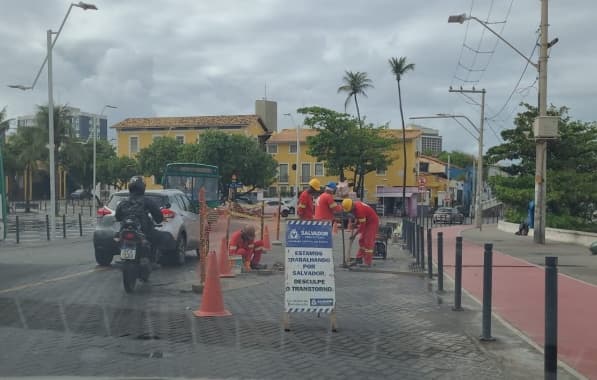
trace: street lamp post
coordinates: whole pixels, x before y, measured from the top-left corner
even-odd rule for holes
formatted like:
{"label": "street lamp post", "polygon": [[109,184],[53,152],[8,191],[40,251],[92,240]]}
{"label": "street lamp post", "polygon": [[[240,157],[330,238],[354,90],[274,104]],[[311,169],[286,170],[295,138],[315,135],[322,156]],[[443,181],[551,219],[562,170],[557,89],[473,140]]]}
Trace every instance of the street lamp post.
{"label": "street lamp post", "polygon": [[299,124],[296,124],[293,117],[291,113],[285,113],[284,115],[290,117],[293,124],[295,125],[296,129],[296,171],[295,175],[296,190],[295,194],[298,196],[299,192],[299,176],[300,154],[300,150],[299,129],[300,128]]}
{"label": "street lamp post", "polygon": [[[47,64],[48,80],[48,128],[49,139],[48,143],[49,155],[50,177],[50,228],[52,232],[49,239],[54,239],[56,224],[56,203],[55,154],[54,131],[53,75],[52,68],[52,50],[58,39],[72,8],[77,7],[86,10],[98,10],[95,5],[80,1],[79,3],[71,3],[63,20],[57,32],[53,33],[51,29],[47,30],[47,54],[31,86],[17,85],[10,85],[7,87],[23,90],[32,90],[35,86],[44,66]],[[53,40],[52,34],[57,34]]]}
{"label": "street lamp post", "polygon": [[97,158],[96,144],[97,136],[97,126],[101,123],[101,119],[106,109],[106,108],[115,109],[118,107],[110,105],[105,105],[102,109],[96,122],[94,122],[93,135],[93,183],[92,181],[93,187],[93,195],[95,199],[98,199],[96,192],[97,187],[96,186],[96,174],[97,168],[96,164]]}
{"label": "street lamp post", "polygon": [[463,23],[468,20],[474,20],[488,30],[517,53],[538,70],[539,77],[538,86],[539,104],[538,106],[539,116],[535,121],[536,159],[535,182],[535,205],[534,242],[540,244],[545,244],[546,210],[546,170],[547,148],[547,139],[553,138],[557,138],[557,121],[551,120],[547,115],[547,75],[548,49],[558,42],[558,38],[548,42],[548,0],[541,0],[540,43],[540,50],[539,61],[536,63],[526,56],[491,28],[484,22],[475,17],[464,14],[449,16],[448,23]]}
{"label": "street lamp post", "polygon": [[[482,216],[481,199],[483,179],[482,180],[483,168],[483,123],[481,123],[479,129],[467,116],[463,115],[440,114],[433,116],[424,116],[412,117],[409,119],[444,119],[449,118],[456,121],[472,136],[478,140],[478,151],[476,175],[475,198],[475,226],[480,229],[482,228]],[[467,121],[477,133],[476,136],[467,129],[463,124],[458,121],[458,119],[463,119]],[[484,116],[482,111],[481,116],[481,121],[483,121]],[[482,94],[484,99],[485,91],[483,90]]]}

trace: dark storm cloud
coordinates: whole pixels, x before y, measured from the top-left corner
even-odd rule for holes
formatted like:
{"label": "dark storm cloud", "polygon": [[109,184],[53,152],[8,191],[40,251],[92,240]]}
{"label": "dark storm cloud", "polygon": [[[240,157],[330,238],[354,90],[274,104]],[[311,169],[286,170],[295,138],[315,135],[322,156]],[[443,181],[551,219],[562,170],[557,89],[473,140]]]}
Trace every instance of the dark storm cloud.
{"label": "dark storm cloud", "polygon": [[[56,100],[96,113],[107,103],[117,105],[119,109],[110,111],[110,123],[132,116],[172,115],[232,114],[253,112],[253,100],[265,97],[278,101],[279,127],[291,127],[292,121],[281,115],[304,106],[319,105],[343,111],[345,95],[335,93],[345,70],[367,71],[375,86],[361,102],[362,111],[370,122],[400,126],[396,97],[396,84],[386,61],[393,56],[405,56],[416,65],[416,70],[405,77],[402,84],[406,116],[435,114],[439,112],[464,113],[477,123],[479,108],[466,104],[461,96],[448,93],[448,86],[463,84],[453,77],[467,25],[446,23],[448,15],[469,12],[471,0],[421,2],[380,0],[368,1],[290,1],[267,0],[243,1],[97,1],[98,12],[73,9],[55,50],[54,78]],[[4,1],[0,25],[0,84],[0,106],[7,105],[10,117],[33,112],[34,105],[47,102],[46,75],[44,71],[35,91],[22,92],[6,88],[5,84],[15,83],[30,84],[45,54],[45,29],[57,29],[70,2],[61,0]],[[594,89],[597,81],[591,72],[597,61],[591,18],[597,7],[591,0],[582,0],[571,7],[563,2],[550,2],[550,38],[559,37],[561,42],[551,50],[548,102],[570,107],[574,118],[593,120]],[[469,79],[483,78],[474,86],[487,89],[487,114],[491,116],[501,109],[523,69],[525,61],[500,42],[492,55],[480,55],[465,51],[461,58],[462,64],[476,68],[488,66],[485,73],[469,73]],[[532,49],[539,21],[539,2],[514,2],[503,35],[527,55]],[[475,151],[475,141],[450,119],[416,123],[441,129],[447,147]],[[519,101],[536,102],[536,89],[530,88],[513,96],[511,103],[490,123],[496,132],[509,127]],[[471,22],[466,42],[479,50],[494,50],[496,39]],[[498,22],[505,17],[510,0],[495,1],[489,19]],[[474,0],[472,13],[481,18],[487,17],[491,0]],[[529,67],[520,87],[531,85],[537,75],[534,69]],[[499,141],[488,129],[486,144],[491,146]],[[467,74],[461,67],[456,74],[464,78]]]}

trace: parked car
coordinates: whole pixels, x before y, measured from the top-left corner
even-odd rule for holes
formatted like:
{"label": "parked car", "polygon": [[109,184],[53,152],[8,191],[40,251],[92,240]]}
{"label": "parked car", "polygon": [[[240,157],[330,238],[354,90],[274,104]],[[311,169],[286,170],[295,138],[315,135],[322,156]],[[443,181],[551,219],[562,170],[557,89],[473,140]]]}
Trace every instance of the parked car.
{"label": "parked car", "polygon": [[294,215],[296,213],[296,209],[297,199],[295,198],[285,198],[287,199],[282,199],[282,202],[288,207],[289,213]]}
{"label": "parked car", "polygon": [[70,199],[77,200],[81,200],[90,199],[92,198],[92,194],[89,192],[83,189],[78,189],[76,190],[70,194]]}
{"label": "parked car", "polygon": [[[161,260],[182,265],[185,261],[187,250],[195,250],[199,248],[199,224],[200,216],[192,211],[190,200],[179,190],[169,189],[167,190],[147,190],[144,195],[155,201],[161,209],[164,219],[161,225],[157,230],[169,232],[163,235],[169,236],[160,248]],[[119,254],[119,244],[113,239],[120,228],[120,222],[115,220],[115,211],[118,204],[129,197],[128,191],[120,191],[113,194],[105,205],[97,210],[97,223],[93,238],[96,262],[100,265],[105,266],[110,265],[114,256]]]}
{"label": "parked car", "polygon": [[433,223],[454,224],[464,224],[464,215],[457,210],[459,209],[447,207],[440,207],[434,212],[432,219]]}
{"label": "parked car", "polygon": [[290,214],[290,210],[288,206],[282,201],[280,204],[280,201],[276,200],[269,200],[265,201],[265,209],[264,211],[266,215],[272,215],[278,212],[279,205],[281,205],[280,210],[280,214],[282,217],[286,217]]}

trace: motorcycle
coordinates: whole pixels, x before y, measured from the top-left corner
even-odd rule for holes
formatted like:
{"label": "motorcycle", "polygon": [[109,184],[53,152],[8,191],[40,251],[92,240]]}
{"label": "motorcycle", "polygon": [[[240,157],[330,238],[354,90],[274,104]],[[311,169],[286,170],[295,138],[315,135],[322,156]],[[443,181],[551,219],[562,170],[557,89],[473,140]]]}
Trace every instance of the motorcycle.
{"label": "motorcycle", "polygon": [[144,282],[148,282],[152,267],[154,261],[155,263],[156,255],[155,250],[147,239],[138,223],[132,219],[127,219],[122,222],[118,236],[120,244],[120,257],[122,261],[122,266],[123,282],[124,288],[127,293],[132,293],[135,288],[137,278]]}

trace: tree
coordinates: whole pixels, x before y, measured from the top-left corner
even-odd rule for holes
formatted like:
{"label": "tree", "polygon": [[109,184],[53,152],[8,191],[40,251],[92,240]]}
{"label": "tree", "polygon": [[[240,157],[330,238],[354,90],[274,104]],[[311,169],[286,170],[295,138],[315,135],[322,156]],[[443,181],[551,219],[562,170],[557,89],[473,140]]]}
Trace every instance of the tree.
{"label": "tree", "polygon": [[211,130],[202,134],[197,144],[184,145],[177,160],[187,162],[195,162],[219,167],[221,189],[228,189],[233,173],[237,176],[239,181],[252,190],[256,188],[265,188],[273,183],[276,177],[278,164],[257,142],[254,138],[236,134],[231,134],[215,130]]}
{"label": "tree", "polygon": [[134,159],[130,157],[126,156],[120,157],[112,157],[108,162],[108,167],[113,174],[113,181],[111,184],[120,189],[124,188],[128,182],[131,177],[139,174],[139,167],[138,162]]}
{"label": "tree", "polygon": [[307,137],[308,154],[325,163],[330,173],[340,175],[340,180],[344,181],[344,170],[353,170],[356,176],[357,171],[364,177],[367,173],[379,169],[385,169],[391,162],[391,152],[397,140],[391,134],[387,133],[387,126],[375,127],[370,123],[360,128],[357,120],[344,114],[320,107],[300,108],[297,112],[306,115],[304,123],[314,129],[318,131],[318,135]]}
{"label": "tree", "polygon": [[[394,57],[388,60],[392,71],[396,79],[398,91],[398,97],[402,128],[403,152],[403,200],[406,200],[406,178],[407,164],[406,141],[406,136],[401,91],[400,82],[403,76],[409,71],[414,71],[415,65],[406,61],[406,57],[402,57],[398,58]],[[402,204],[402,215],[406,215],[405,208],[407,203],[403,201]]]}
{"label": "tree", "polygon": [[320,107],[307,107],[296,110],[297,112],[306,116],[304,124],[319,132],[316,136],[310,136],[307,138],[308,154],[314,157],[319,161],[324,162],[327,169],[330,174],[338,174],[341,182],[345,180],[345,170],[357,164],[356,160],[358,153],[357,144],[351,143],[355,141],[355,134],[358,129],[358,125],[356,120],[346,114],[339,113],[335,111]]}
{"label": "tree", "polygon": [[[566,107],[557,108],[552,106],[548,110],[548,115],[559,116],[558,130],[559,136],[558,140],[551,142],[548,151],[547,196],[547,224],[553,227],[589,230],[597,230],[594,224],[589,224],[597,204],[597,191],[594,185],[597,181],[597,124],[571,120]],[[503,144],[490,148],[487,153],[487,161],[492,164],[503,160],[511,165],[502,168],[514,177],[494,177],[489,180],[497,197],[512,208],[512,215],[520,219],[526,214],[526,205],[533,199],[535,166],[535,145],[532,139],[532,124],[537,114],[537,108],[528,104],[522,104],[525,110],[517,115],[514,128],[502,132]]]}
{"label": "tree", "polygon": [[475,156],[457,150],[449,151],[443,151],[433,156],[444,162],[448,162],[449,159],[451,165],[456,166],[462,168],[466,168],[472,166],[476,160]]}
{"label": "tree", "polygon": [[[343,92],[348,93],[345,102],[345,111],[351,99],[354,99],[360,129],[363,127],[362,118],[361,118],[357,95],[361,95],[367,98],[366,90],[370,88],[374,88],[371,79],[369,79],[366,72],[354,72],[346,70],[342,80],[344,84],[339,87],[337,91],[338,93]],[[364,173],[359,164],[355,170],[355,179],[357,194],[359,194],[362,201],[364,195],[363,183],[364,181]]]}
{"label": "tree", "polygon": [[153,175],[157,184],[162,179],[165,167],[167,163],[176,162],[178,158],[181,146],[174,138],[168,137],[158,137],[148,147],[144,148],[138,153],[137,158],[139,164],[139,168],[144,175]]}

